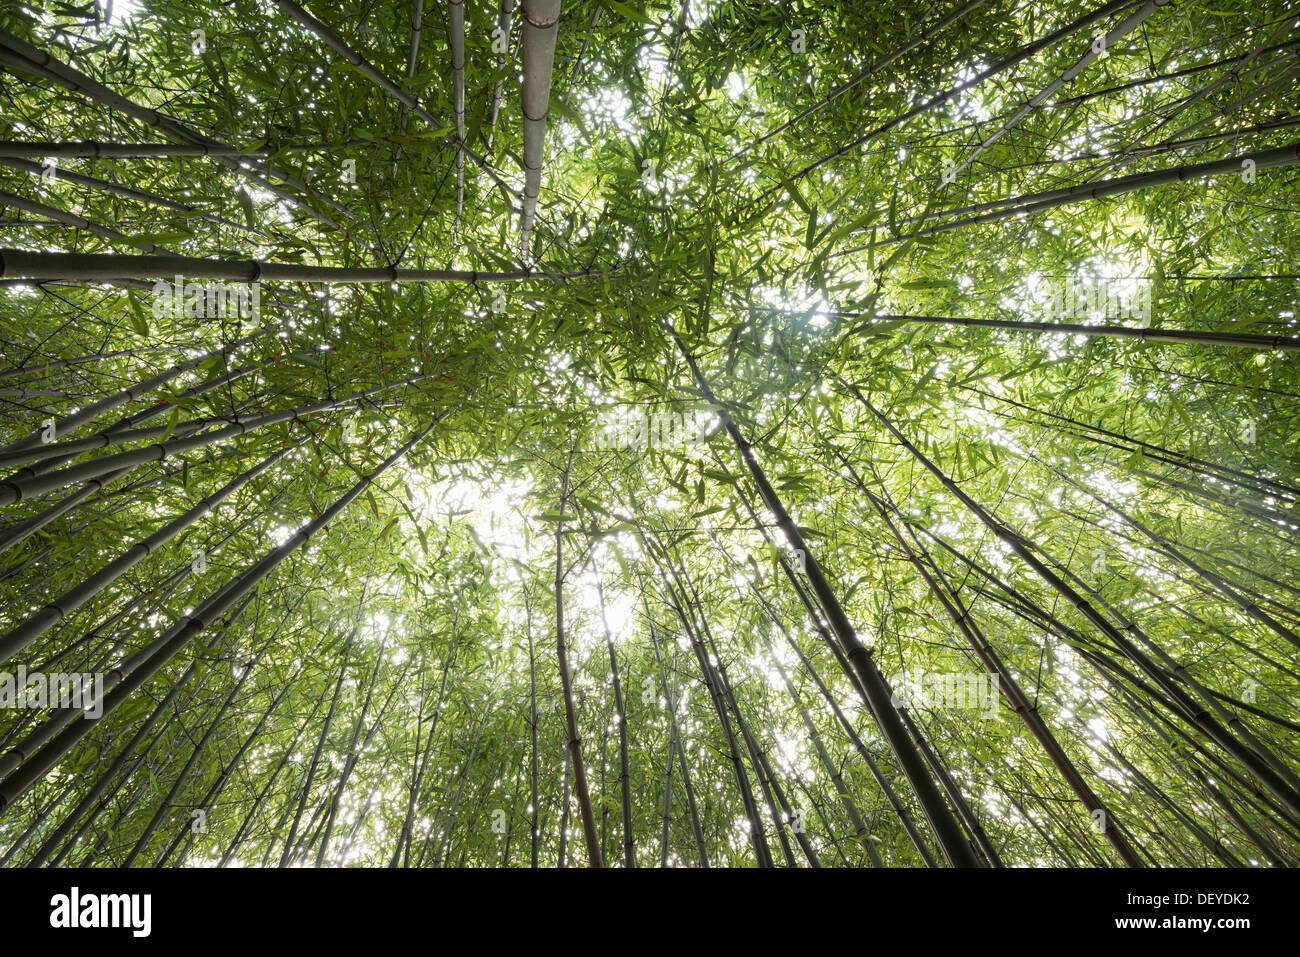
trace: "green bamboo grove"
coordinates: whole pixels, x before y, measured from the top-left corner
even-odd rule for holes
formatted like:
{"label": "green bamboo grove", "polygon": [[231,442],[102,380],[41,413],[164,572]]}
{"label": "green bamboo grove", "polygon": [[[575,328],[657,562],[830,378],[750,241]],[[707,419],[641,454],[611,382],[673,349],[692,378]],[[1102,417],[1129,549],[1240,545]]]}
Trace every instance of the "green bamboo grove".
{"label": "green bamboo grove", "polygon": [[77,5],[26,0],[0,9],[0,855],[6,867],[1288,867],[1300,863],[1300,11],[1296,0],[949,0],[895,4],[682,0],[343,0],[104,0]]}

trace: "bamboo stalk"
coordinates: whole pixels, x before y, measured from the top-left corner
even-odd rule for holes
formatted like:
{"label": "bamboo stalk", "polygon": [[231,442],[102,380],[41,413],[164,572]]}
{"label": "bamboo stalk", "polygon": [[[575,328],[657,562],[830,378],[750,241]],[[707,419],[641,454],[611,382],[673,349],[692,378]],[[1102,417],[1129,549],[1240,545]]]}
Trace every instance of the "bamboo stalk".
{"label": "bamboo stalk", "polygon": [[982,137],[978,145],[961,163],[949,168],[945,182],[950,182],[995,143],[1009,132],[1026,116],[1040,107],[1053,94],[1067,84],[1074,82],[1083,71],[1117,42],[1139,27],[1155,12],[1168,4],[1171,0],[1147,0],[1136,11],[1098,39],[1094,38],[1093,43],[1085,54],[1058,77],[1050,82],[1014,112],[1012,116],[990,134]]}
{"label": "bamboo stalk", "polygon": [[[92,141],[0,141],[0,158],[157,158],[180,157],[239,157],[258,158],[278,152],[323,152],[344,150],[369,144],[369,140],[353,140],[336,144],[290,145],[273,150],[268,147],[240,148],[218,144],[194,143],[111,143]],[[58,174],[62,178],[66,172],[59,169]],[[70,179],[77,174],[66,173]]]}
{"label": "bamboo stalk", "polygon": [[[678,758],[692,831],[700,861],[700,866],[707,869],[710,865],[702,827],[699,818],[694,789],[677,720],[678,694],[677,650],[674,646],[674,678],[671,691],[668,685],[656,635],[656,628],[643,593],[642,604],[646,617],[657,668],[668,705],[670,729],[665,788],[665,808],[670,810],[672,797],[671,784],[671,766],[674,755]],[[666,866],[667,850],[667,820],[665,820],[663,843],[661,849],[662,864]]]}
{"label": "bamboo stalk", "polygon": [[737,785],[750,827],[750,841],[754,850],[756,863],[761,868],[773,867],[772,856],[747,772],[742,761],[732,725],[718,681],[692,616],[688,617],[684,609],[685,598],[680,594],[669,579],[676,576],[677,571],[660,560],[659,551],[651,547],[649,536],[637,525],[638,534],[659,571],[666,594],[666,601],[673,609],[688,639],[700,667],[701,675],[728,746],[728,754],[736,774]]}
{"label": "bamboo stalk", "polygon": [[[157,111],[142,107],[114,93],[104,85],[62,63],[45,52],[30,46],[11,34],[0,29],[0,49],[0,63],[46,78],[76,93],[81,94],[190,144],[225,149],[229,147],[201,135]],[[331,228],[352,238],[346,229],[293,194],[283,190],[248,169],[232,158],[232,154],[213,154],[213,158],[222,166],[252,181]],[[278,179],[342,213],[353,216],[346,208],[326,198],[282,171],[267,166],[267,175]]]}
{"label": "bamboo stalk", "polygon": [[[410,21],[410,37],[406,62],[405,77],[408,86],[414,78],[418,55],[424,10],[423,0],[413,0]],[[409,116],[409,108],[402,103],[399,131],[403,137],[406,133]],[[396,179],[398,160],[403,152],[400,144],[394,154],[392,177]]]}
{"label": "bamboo stalk", "polygon": [[[260,331],[220,348],[196,355],[182,363],[178,363],[154,376],[144,380],[62,418],[55,422],[54,434],[57,438],[106,412],[138,399],[202,364],[216,358],[224,358],[234,351],[266,334]],[[54,443],[46,443],[42,434],[45,429],[37,429],[24,437],[0,447],[0,464],[6,462],[5,456],[16,451],[36,449]]]}
{"label": "bamboo stalk", "polygon": [[[62,708],[49,719],[0,756],[0,780],[14,771],[34,753],[82,716],[82,712],[74,708]],[[126,658],[104,675],[104,688],[109,691],[128,673],[137,668],[155,652],[162,638],[156,638],[150,645]],[[185,561],[165,582],[160,594],[155,593],[155,599],[140,617],[142,621],[148,621],[150,615],[157,615],[188,575],[191,566]],[[137,606],[143,604],[147,593],[141,593],[132,599],[127,606],[82,638],[77,644],[82,644],[122,620]],[[248,527],[252,520],[252,516],[227,531],[216,544],[209,543],[206,551],[215,551]],[[87,670],[96,673],[102,673],[122,643],[118,641]],[[55,656],[51,664],[61,661],[67,652],[62,652]],[[272,504],[284,494],[283,489],[272,498]],[[42,664],[37,670],[46,670]]]}
{"label": "bamboo stalk", "polygon": [[[895,791],[814,666],[787,629],[783,629],[786,640],[878,786],[926,867],[938,867],[937,862],[917,826]],[[853,672],[853,667],[843,655],[822,619],[822,612],[785,555],[778,552],[778,566],[808,614],[813,626],[832,653],[859,695],[866,695]],[[712,455],[720,470],[727,475],[754,527],[759,530],[769,547],[777,544],[766,524],[761,520],[753,505],[717,451],[712,449]],[[764,607],[770,610],[770,604],[763,600]]]}
{"label": "bamboo stalk", "polygon": [[[212,377],[188,389],[173,399],[164,399],[147,408],[128,416],[90,436],[87,440],[77,440],[76,447],[81,448],[81,442],[95,443],[87,448],[100,448],[135,439],[124,437],[130,435],[140,439],[142,430],[132,430],[131,427],[171,411],[181,402],[200,396],[251,374],[265,371],[266,365],[253,364],[234,369]],[[42,455],[37,460],[40,464],[31,468],[32,474],[43,474],[74,458],[76,454],[67,453],[67,446],[60,442],[57,447],[64,450],[48,456]],[[291,354],[288,358],[297,360],[308,359],[321,353],[318,347]],[[230,420],[212,417],[205,420],[210,424],[218,424]],[[247,408],[248,403],[239,403],[234,410],[240,412]],[[0,455],[0,460],[14,464],[14,460]],[[4,550],[4,545],[0,543],[0,551]],[[178,422],[177,429],[183,424]]]}
{"label": "bamboo stalk", "polygon": [[687,364],[703,396],[720,412],[726,429],[757,487],[761,499],[773,515],[791,546],[804,553],[808,580],[831,627],[859,678],[868,708],[904,772],[939,842],[940,847],[951,866],[980,866],[958,823],[936,788],[920,755],[911,742],[893,704],[893,693],[875,663],[871,652],[861,642],[815,557],[758,464],[755,454],[722,404],[717,399],[692,356],[669,324],[670,334]]}
{"label": "bamboo stalk", "polygon": [[[1300,17],[1294,16],[1287,19],[1262,43],[1236,61],[1230,70],[1218,79],[1204,86],[1191,95],[1180,101],[1178,109],[1168,110],[1157,125],[1144,131],[1140,139],[1148,138],[1172,122],[1176,116],[1181,116],[1194,104],[1229,84],[1240,86],[1248,78],[1260,70],[1276,65],[1277,60],[1257,68],[1245,69],[1262,53],[1276,49],[1277,41],[1282,40],[1293,29]],[[1120,162],[1124,156],[1137,151],[1138,147],[1134,145],[1127,148],[1093,174],[1112,168]],[[1205,117],[1173,134],[1178,136],[1208,122],[1213,117]],[[1227,110],[1216,111],[1213,116],[1223,115]]]}
{"label": "bamboo stalk", "polygon": [[[105,685],[112,688],[101,701],[105,716],[116,709],[128,695],[151,677],[198,633],[204,629],[206,620],[211,620],[236,605],[242,597],[252,598],[251,589],[289,554],[301,547],[321,528],[335,517],[371,484],[373,480],[429,433],[436,424],[436,420],[383,462],[379,468],[362,479],[315,520],[307,525],[281,547],[276,549],[206,601],[191,615],[186,616],[150,646],[153,652],[141,664],[122,673],[125,664],[111,673]],[[91,722],[73,722],[39,752],[20,766],[0,787],[0,809],[6,809],[28,788],[52,768],[68,750],[90,731]]]}
{"label": "bamboo stalk", "polygon": [[[269,234],[242,224],[213,215],[191,206],[149,193],[69,170],[53,167],[52,171],[56,179],[111,193],[148,204],[162,207],[186,214],[192,214],[214,225],[232,228],[271,240]],[[0,148],[0,165],[26,171],[39,176],[52,169],[24,159],[5,157]]]}
{"label": "bamboo stalk", "polygon": [[628,869],[635,868],[635,839],[632,822],[628,745],[627,718],[614,644],[606,615],[603,586],[597,577],[597,594],[610,664],[616,714],[619,730],[620,787],[622,804],[623,841],[625,865]]}
{"label": "bamboo stalk", "polygon": [[[46,216],[58,223],[76,228],[113,241],[124,241],[128,238],[118,231],[56,207],[4,191],[0,191],[0,203],[35,214]],[[139,247],[146,253],[154,255],[175,255],[174,251],[154,244],[144,244]]]}
{"label": "bamboo stalk", "polygon": [[277,463],[292,450],[291,446],[275,452],[150,535],[71,589],[45,604],[42,609],[0,637],[0,663],[5,662],[55,625],[101,593],[132,568],[210,512],[220,503]]}
{"label": "bamboo stalk", "polygon": [[[285,681],[267,708],[263,710],[258,722],[237,751],[227,762],[219,775],[199,802],[199,806],[206,809],[213,809],[235,771],[252,745],[257,742],[268,720],[294,686],[294,681]],[[183,827],[159,859],[156,866],[163,866],[184,839],[184,846],[180,848],[176,863],[180,864],[184,862],[196,837],[195,833]],[[297,674],[301,674],[301,666]]]}
{"label": "bamboo stalk", "polygon": [[225,867],[229,862],[241,845],[249,828],[260,813],[264,800],[290,758],[295,753],[299,740],[315,718],[324,702],[325,696],[324,691],[318,698],[307,720],[297,725],[295,735],[288,747],[282,751],[279,761],[267,780],[218,863],[218,867]]}
{"label": "bamboo stalk", "polygon": [[1149,528],[1132,514],[1109,501],[1056,468],[1033,455],[1029,456],[1065,482],[1094,500],[1143,535],[1158,552],[1171,558],[1201,578],[1217,592],[1228,599],[1245,614],[1266,626],[1296,647],[1300,649],[1300,634],[1287,627],[1237,591],[1228,581],[1197,562],[1169,541]]}
{"label": "bamboo stalk", "polygon": [[458,245],[463,213],[465,152],[464,148],[465,126],[465,59],[464,48],[465,32],[463,0],[448,0],[450,47],[453,76],[453,99],[457,142],[456,171],[457,182],[456,205],[452,243]]}
{"label": "bamboo stalk", "polygon": [[[854,829],[854,833],[873,867],[883,868],[885,864],[871,837],[848,787],[826,748],[821,736],[811,718],[802,697],[773,649],[771,641],[765,632],[760,632],[763,644],[782,681],[783,685],[795,706],[809,739],[836,791]],[[781,631],[788,639],[788,631],[751,580],[749,587],[770,619]]]}
{"label": "bamboo stalk", "polygon": [[971,0],[943,17],[932,27],[919,29],[902,45],[883,57],[867,66],[812,105],[804,109],[787,121],[733,153],[726,162],[732,162],[750,150],[756,148],[829,104],[870,77],[878,73],[904,55],[932,38],[948,26],[985,4],[988,0]]}
{"label": "bamboo stalk", "polygon": [[[204,733],[193,746],[185,763],[175,775],[170,788],[160,803],[154,814],[141,832],[134,845],[123,862],[122,867],[131,867],[156,831],[204,749],[220,726],[221,720],[235,701],[266,653],[279,636],[280,632],[292,613],[306,596],[306,592],[302,592],[281,618],[277,626],[258,650],[217,709],[213,718],[203,722],[206,726]],[[256,633],[256,622],[252,630]]]}
{"label": "bamboo stalk", "polygon": [[1300,352],[1300,337],[1293,337],[1191,330],[1145,328],[1110,324],[1085,324],[938,316],[924,316],[893,314],[872,315],[847,312],[824,313],[831,318],[865,320],[850,330],[871,333],[873,325],[897,323],[931,324],[1053,334],[1136,339],[1143,341],[1198,344]]}
{"label": "bamboo stalk", "polygon": [[[156,707],[93,785],[82,796],[77,804],[48,836],[25,866],[34,867],[45,863],[64,840],[69,842],[52,862],[57,867],[98,817],[98,813],[89,814],[91,807],[105,795],[116,775],[125,768],[127,777],[142,764],[148,752],[161,736],[162,731],[126,770],[126,763],[164,715],[170,713],[181,692],[199,669],[200,660],[195,658]],[[69,839],[69,832],[78,825],[78,831]]]}
{"label": "bamboo stalk", "polygon": [[530,758],[530,793],[531,801],[529,818],[531,845],[530,867],[535,870],[539,867],[540,838],[539,817],[540,813],[539,792],[539,759],[537,725],[538,719],[536,688],[536,667],[535,648],[532,633],[532,617],[527,585],[523,589],[526,614],[526,626],[529,658]]}
{"label": "bamboo stalk", "polygon": [[[501,4],[498,22],[500,41],[503,45],[503,51],[498,54],[496,68],[498,72],[504,70],[508,56],[513,12],[515,8],[515,0],[501,0]],[[489,111],[488,130],[488,149],[491,150],[498,118],[504,79],[498,79],[494,85]]]}
{"label": "bamboo stalk", "polygon": [[597,4],[593,6],[593,10],[586,33],[585,33],[582,46],[570,72],[569,79],[562,102],[567,108],[572,91],[580,70],[595,28],[599,22],[601,13],[603,8]]}
{"label": "bamboo stalk", "polygon": [[[436,131],[444,128],[443,122],[421,106],[416,99],[392,81],[365,58],[352,49],[337,33],[313,17],[303,8],[291,0],[275,0],[277,6],[369,79]],[[476,152],[471,149],[457,135],[452,138],[453,144],[467,155],[489,175],[507,197],[511,195],[509,190],[499,177]]]}
{"label": "bamboo stalk", "polygon": [[0,381],[36,373],[44,373],[56,369],[126,357],[137,357],[149,354],[188,351],[187,346],[174,346],[146,349],[132,349],[98,353],[54,361],[33,366],[25,366],[20,362],[17,366],[0,372]]}
{"label": "bamboo stalk", "polygon": [[314,864],[318,868],[324,866],[330,840],[345,789],[359,762],[361,754],[368,750],[389,712],[396,694],[402,683],[401,678],[394,681],[387,697],[366,732],[364,740],[361,735],[370,706],[391,628],[384,635],[372,674],[366,697],[354,727],[345,762],[329,803],[329,812],[325,822]]}
{"label": "bamboo stalk", "polygon": [[907,543],[886,510],[898,508],[887,498],[879,498],[868,489],[842,455],[841,461],[865,494],[909,561],[965,638],[990,674],[1001,675],[999,687],[1014,712],[1031,732],[1060,774],[1088,812],[1100,810],[1106,815],[1107,825],[1103,833],[1124,862],[1131,867],[1142,867],[1143,863],[1126,839],[1118,826],[1118,817],[1101,802],[1085,781],[1002,661],[957,594],[943,588],[922,563],[921,555],[930,560],[923,548],[919,555]]}
{"label": "bamboo stalk", "polygon": [[369,592],[373,574],[375,554],[372,549],[370,564],[344,648],[342,663],[339,667],[329,707],[304,777],[297,804],[278,865],[281,869],[288,866],[302,848],[295,844],[295,838],[321,759],[334,719],[339,709],[339,703],[348,667],[360,628],[360,623]]}
{"label": "bamboo stalk", "polygon": [[526,262],[529,258],[529,241],[535,217],[544,163],[544,149],[553,65],[562,0],[523,0],[522,53],[523,80],[522,86],[523,140],[524,149],[523,160],[525,179],[520,249]]}
{"label": "bamboo stalk", "polygon": [[[786,833],[786,827],[792,820],[792,811],[763,751],[748,725],[735,697],[734,690],[727,674],[725,661],[709,628],[699,595],[694,585],[685,575],[685,570],[679,560],[675,562],[679,590],[684,598],[689,594],[692,620],[696,625],[701,654],[707,660],[716,682],[723,706],[728,706],[737,726],[772,820],[775,833],[789,867],[797,866]],[[812,867],[820,867],[817,857],[802,833],[796,831],[796,836]],[[671,563],[674,558],[665,551],[665,556]]]}
{"label": "bamboo stalk", "polygon": [[[942,224],[884,240],[875,245],[882,246],[947,232],[969,226],[1029,215],[1058,207],[1088,200],[1104,198],[1208,176],[1242,173],[1245,161],[1253,162],[1256,169],[1284,168],[1300,163],[1300,141],[1275,149],[1146,173],[1139,173],[1062,189],[1016,197],[1003,208],[980,215]],[[860,246],[832,254],[833,259],[864,251],[869,246]],[[941,211],[922,218],[929,219],[943,217],[946,213]]]}
{"label": "bamboo stalk", "polygon": [[571,445],[568,461],[562,474],[558,520],[555,533],[555,578],[556,648],[564,700],[568,751],[574,777],[574,785],[587,848],[590,867],[601,868],[605,866],[599,839],[597,834],[578,729],[572,682],[565,637],[563,589],[564,579],[563,550],[563,523],[569,496],[569,485],[573,454]]}
{"label": "bamboo stalk", "polygon": [[466,764],[455,796],[450,807],[447,821],[434,856],[434,862],[440,867],[447,867],[451,849],[449,840],[460,804],[474,763],[492,700],[488,699],[484,705]]}
{"label": "bamboo stalk", "polygon": [[915,446],[853,386],[849,385],[849,389],[898,442],[975,516],[1003,541],[1044,580],[1068,601],[1176,703],[1182,717],[1200,729],[1223,750],[1231,755],[1255,776],[1282,802],[1295,813],[1300,813],[1300,794],[1263,758],[1251,747],[1240,742],[1191,699],[1113,625],[1086,599],[1067,584],[1029,550],[1023,539],[992,517]]}
{"label": "bamboo stalk", "polygon": [[[1047,411],[975,387],[958,386],[963,389],[1058,422],[1063,422],[1082,430],[1082,433],[1066,432],[1071,435],[1078,435],[1098,441],[1087,433],[1096,433],[1154,453],[1152,457],[1187,470],[1207,475],[1212,469],[1216,481],[1229,482],[1243,488],[1249,488],[1261,494],[1275,495],[1279,492],[1300,500],[1300,489],[1265,477],[1240,471],[1199,458],[1193,455],[1141,440],[1095,425]],[[1274,491],[1265,491],[1264,485],[1270,486]],[[1104,443],[1120,448],[1116,443]]]}
{"label": "bamboo stalk", "polygon": [[1104,5],[1046,36],[1023,47],[994,65],[959,83],[948,91],[926,100],[831,153],[803,167],[748,205],[755,205],[825,165],[853,151],[905,122],[953,99],[965,91],[990,78],[1006,71],[1032,57],[1042,50],[1066,38],[1082,31],[1108,16],[1133,4],[1135,0],[1111,0]]}
{"label": "bamboo stalk", "polygon": [[21,471],[0,483],[0,505],[6,505],[33,497],[67,485],[100,478],[124,468],[132,468],[219,442],[273,425],[296,420],[305,416],[358,403],[371,396],[396,387],[431,378],[436,374],[410,377],[390,385],[377,387],[339,400],[327,400],[298,408],[263,414],[219,429],[102,457],[44,474],[23,476]]}
{"label": "bamboo stalk", "polygon": [[127,255],[30,252],[12,249],[0,249],[0,276],[46,280],[57,279],[105,280],[127,277],[155,279],[171,279],[179,275],[189,279],[219,279],[252,283],[267,281],[342,283],[465,282],[469,283],[539,279],[560,280],[606,274],[602,269],[562,273],[541,272],[530,268],[504,272],[489,272],[450,270],[411,270],[388,267],[359,268],[310,266],[264,262],[256,260],[228,261],[178,256],[131,256]]}
{"label": "bamboo stalk", "polygon": [[[102,707],[102,716],[108,716],[212,622],[232,609],[286,558],[310,541],[319,530],[331,522],[381,475],[428,435],[445,416],[439,416],[409,440],[286,542],[252,565],[153,641],[134,657],[136,664],[132,666],[125,662],[105,677],[105,695],[94,704]],[[27,758],[0,783],[0,814],[12,807],[15,801],[60,761],[98,722],[76,721],[77,713],[73,711],[71,723],[36,753]]]}

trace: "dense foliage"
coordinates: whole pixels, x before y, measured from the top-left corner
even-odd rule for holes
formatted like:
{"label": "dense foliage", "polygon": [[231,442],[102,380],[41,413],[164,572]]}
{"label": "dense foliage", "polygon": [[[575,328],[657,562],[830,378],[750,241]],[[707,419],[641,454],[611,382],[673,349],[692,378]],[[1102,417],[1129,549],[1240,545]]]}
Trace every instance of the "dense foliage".
{"label": "dense foliage", "polygon": [[[537,219],[522,250],[524,8],[463,4],[464,113],[457,119],[452,3],[120,0],[28,3],[0,11],[0,438],[0,643],[6,671],[103,675],[104,716],[15,705],[0,712],[0,853],[8,864],[677,866],[1288,865],[1300,862],[1300,529],[1296,83],[1297,2],[829,2],[726,0],[565,3],[558,27]],[[167,312],[156,282],[261,278],[258,320]],[[144,540],[98,590],[73,591]],[[321,268],[273,280],[273,263]],[[1061,289],[1109,291],[1079,305]]]}

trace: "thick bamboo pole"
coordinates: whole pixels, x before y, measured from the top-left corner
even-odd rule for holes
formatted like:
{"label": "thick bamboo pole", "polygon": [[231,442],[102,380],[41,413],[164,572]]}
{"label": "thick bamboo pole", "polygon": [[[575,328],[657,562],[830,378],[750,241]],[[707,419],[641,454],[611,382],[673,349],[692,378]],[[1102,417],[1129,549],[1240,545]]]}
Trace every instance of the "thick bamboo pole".
{"label": "thick bamboo pole", "polygon": [[128,277],[169,280],[179,276],[189,279],[218,279],[251,283],[270,281],[338,283],[392,283],[449,281],[470,283],[535,279],[560,280],[605,274],[602,270],[555,273],[537,271],[530,268],[504,272],[487,272],[452,270],[411,270],[388,267],[357,268],[307,266],[256,261],[227,261],[178,256],[144,256],[31,252],[0,248],[0,277],[19,277],[43,280],[61,279],[106,280]]}
{"label": "thick bamboo pole", "polygon": [[453,74],[453,103],[457,143],[456,170],[457,189],[456,196],[456,208],[453,229],[453,247],[458,243],[463,216],[465,155],[464,145],[465,129],[465,21],[463,0],[448,0],[449,27],[451,62]]}
{"label": "thick bamboo pole", "polygon": [[535,217],[544,163],[544,148],[553,66],[562,0],[523,0],[522,53],[523,78],[522,85],[524,191],[520,251],[526,262],[529,258],[529,241]]}

